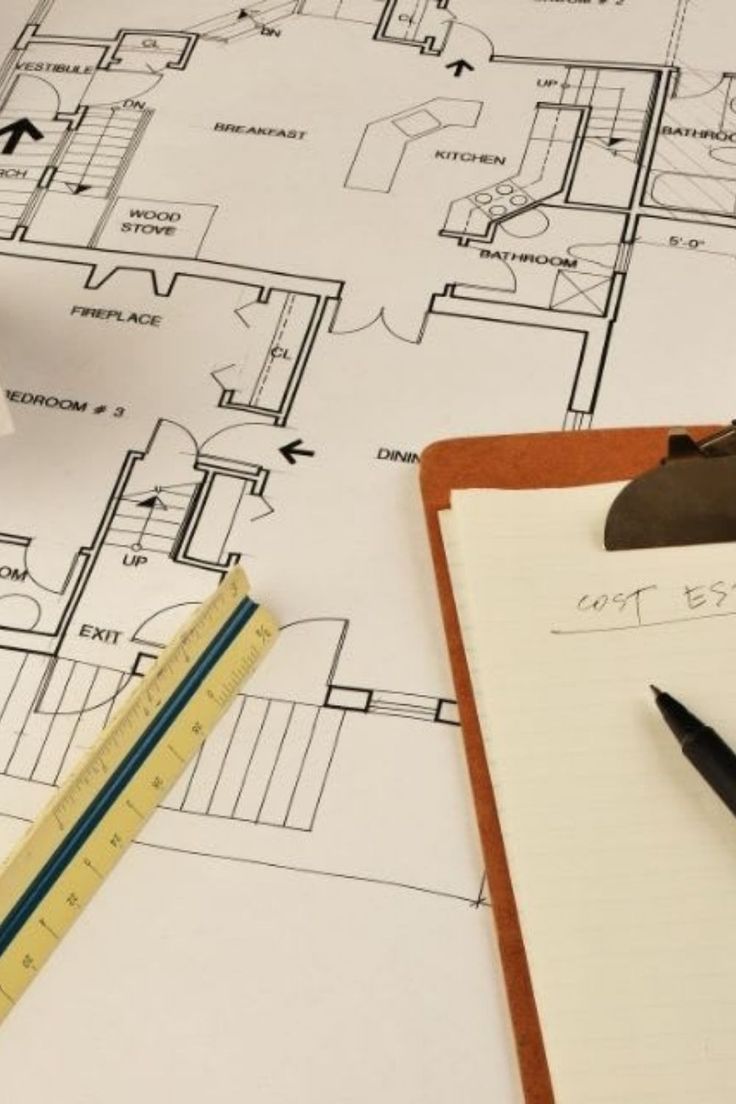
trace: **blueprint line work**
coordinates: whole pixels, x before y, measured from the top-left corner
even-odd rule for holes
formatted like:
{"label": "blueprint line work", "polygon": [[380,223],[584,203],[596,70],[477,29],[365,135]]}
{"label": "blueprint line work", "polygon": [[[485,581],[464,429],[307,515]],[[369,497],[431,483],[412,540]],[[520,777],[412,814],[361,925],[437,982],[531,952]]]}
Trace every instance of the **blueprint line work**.
{"label": "blueprint line work", "polygon": [[[242,7],[219,0],[4,0],[0,31],[0,379],[16,431],[0,440],[0,844],[8,846],[48,799],[182,622],[238,561],[282,625],[278,649],[239,697],[151,822],[120,875],[135,884],[160,951],[149,1016],[161,1029],[155,1056],[145,1017],[110,994],[125,991],[145,938],[139,921],[109,987],[90,974],[76,1021],[60,1016],[53,985],[77,964],[60,953],[0,1035],[0,1060],[7,1097],[40,1104],[53,1086],[60,1104],[97,1099],[99,1069],[115,1069],[105,1104],[125,1104],[135,1092],[135,1068],[153,1069],[153,1087],[182,1100],[230,1100],[246,1055],[254,1104],[514,1102],[516,1070],[506,1043],[504,998],[489,931],[490,913],[416,484],[419,453],[437,437],[622,424],[724,420],[736,409],[732,322],[736,275],[736,9],[726,0],[554,4],[528,0],[254,0]],[[49,1014],[49,1070],[26,1082],[35,1030]],[[97,1054],[71,1089],[62,1075],[89,1038]],[[100,898],[100,916],[121,906],[113,879]],[[180,956],[189,962],[199,1001],[193,1008]],[[185,903],[192,930],[179,929],[177,903]]]}

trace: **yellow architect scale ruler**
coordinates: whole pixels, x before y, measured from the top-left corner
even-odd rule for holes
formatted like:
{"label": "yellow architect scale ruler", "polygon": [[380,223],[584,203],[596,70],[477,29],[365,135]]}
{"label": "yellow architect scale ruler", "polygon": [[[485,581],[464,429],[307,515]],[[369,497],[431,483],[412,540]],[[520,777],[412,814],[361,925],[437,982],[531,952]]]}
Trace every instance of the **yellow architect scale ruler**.
{"label": "yellow architect scale ruler", "polygon": [[235,567],[166,649],[125,704],[117,711],[89,753],[0,867],[0,1020],[10,1011],[133,839],[177,780],[276,637],[277,627],[271,615],[249,597],[247,579],[241,567]]}

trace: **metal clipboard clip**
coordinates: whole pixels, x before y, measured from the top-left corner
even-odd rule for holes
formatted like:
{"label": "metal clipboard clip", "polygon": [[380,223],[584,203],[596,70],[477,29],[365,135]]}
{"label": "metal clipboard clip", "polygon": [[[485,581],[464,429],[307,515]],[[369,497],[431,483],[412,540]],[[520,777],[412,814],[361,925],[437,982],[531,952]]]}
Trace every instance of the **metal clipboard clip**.
{"label": "metal clipboard clip", "polygon": [[633,479],[616,497],[608,513],[604,535],[605,548],[612,551],[736,541],[736,420],[730,426],[696,442],[685,429],[677,428],[669,430],[668,454],[657,467]]}

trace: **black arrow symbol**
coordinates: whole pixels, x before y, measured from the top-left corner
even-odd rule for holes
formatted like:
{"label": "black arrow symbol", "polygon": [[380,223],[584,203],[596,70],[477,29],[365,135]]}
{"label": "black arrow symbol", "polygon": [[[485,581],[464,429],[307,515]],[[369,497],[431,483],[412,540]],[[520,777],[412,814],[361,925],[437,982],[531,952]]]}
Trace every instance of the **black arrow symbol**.
{"label": "black arrow symbol", "polygon": [[136,539],[136,543],[131,546],[135,549],[143,546],[144,539],[147,535],[148,528],[153,518],[153,513],[157,510],[165,510],[169,509],[158,495],[155,494],[146,499],[135,503],[137,507],[148,510],[147,515],[143,522],[141,530]]}
{"label": "black arrow symbol", "polygon": [[91,189],[93,185],[89,185],[81,183],[75,185],[67,182],[67,187],[71,193],[75,195],[79,195]]}
{"label": "black arrow symbol", "polygon": [[158,495],[155,495],[145,500],[137,502],[136,505],[141,508],[145,508],[150,510],[161,509],[166,510],[168,509],[164,503]]}
{"label": "black arrow symbol", "polygon": [[0,152],[5,155],[12,155],[23,137],[27,135],[35,141],[38,141],[44,138],[44,134],[27,118],[22,118],[12,123],[0,128],[0,135],[8,134],[8,138],[3,149]]}
{"label": "black arrow symbol", "polygon": [[457,78],[459,78],[465,70],[470,71],[474,71],[474,66],[464,59],[461,58],[446,65],[445,68],[453,70],[453,75]]}
{"label": "black arrow symbol", "polygon": [[284,457],[290,465],[296,464],[298,456],[314,457],[315,453],[313,450],[302,448],[303,440],[299,438],[281,447],[279,451]]}
{"label": "black arrow symbol", "polygon": [[242,20],[250,17],[250,14],[247,9],[241,8],[238,15],[238,20]]}

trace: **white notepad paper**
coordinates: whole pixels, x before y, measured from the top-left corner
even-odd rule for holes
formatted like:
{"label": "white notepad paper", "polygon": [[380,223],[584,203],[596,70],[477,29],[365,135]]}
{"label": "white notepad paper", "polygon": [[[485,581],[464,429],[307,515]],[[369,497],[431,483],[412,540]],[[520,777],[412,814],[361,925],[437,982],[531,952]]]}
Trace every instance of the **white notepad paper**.
{"label": "white notepad paper", "polygon": [[729,1104],[736,1099],[736,821],[682,755],[654,705],[650,682],[670,692],[728,739],[736,743],[736,547],[723,545],[613,553],[602,550],[604,519],[619,484],[560,490],[455,492],[442,527],[555,1093],[558,1104]]}

